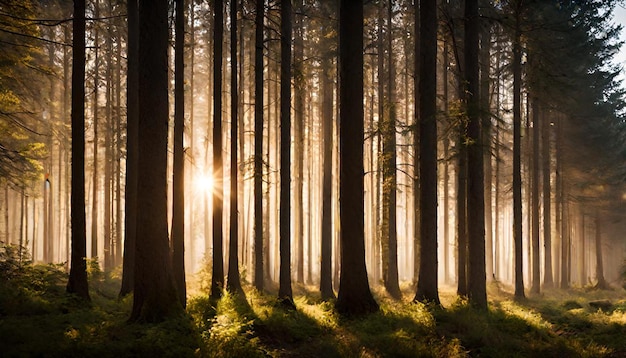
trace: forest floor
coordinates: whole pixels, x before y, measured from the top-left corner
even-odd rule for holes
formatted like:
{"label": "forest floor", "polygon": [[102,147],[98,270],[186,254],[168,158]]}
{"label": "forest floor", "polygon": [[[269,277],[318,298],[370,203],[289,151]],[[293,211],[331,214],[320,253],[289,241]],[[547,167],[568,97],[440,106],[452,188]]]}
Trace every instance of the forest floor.
{"label": "forest floor", "polygon": [[[132,298],[117,299],[120,275],[104,275],[95,270],[90,273],[91,304],[85,304],[64,293],[65,274],[60,265],[9,267],[0,259],[0,357],[189,357],[432,357],[626,357],[626,292],[622,288],[600,291],[591,289],[545,290],[542,294],[515,301],[506,288],[492,283],[489,288],[489,311],[478,311],[457,298],[452,287],[441,287],[442,307],[412,303],[413,288],[404,286],[402,301],[393,301],[377,286],[373,292],[381,307],[380,312],[358,319],[346,319],[337,315],[331,303],[321,301],[315,287],[294,285],[296,310],[285,310],[272,294],[260,294],[246,284],[246,300],[227,294],[214,306],[201,289],[190,295],[186,315],[157,324],[128,324],[127,320],[132,304]],[[589,302],[606,299],[611,304],[601,309],[592,307]]]}

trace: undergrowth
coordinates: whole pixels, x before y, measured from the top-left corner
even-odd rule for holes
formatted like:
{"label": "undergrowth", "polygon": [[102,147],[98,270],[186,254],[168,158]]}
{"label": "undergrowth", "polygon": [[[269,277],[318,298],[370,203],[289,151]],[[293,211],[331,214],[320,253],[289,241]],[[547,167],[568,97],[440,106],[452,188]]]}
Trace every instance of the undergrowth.
{"label": "undergrowth", "polygon": [[[295,310],[287,308],[270,293],[261,293],[245,284],[245,298],[225,291],[219,300],[210,299],[202,289],[188,300],[187,314],[156,324],[131,324],[127,322],[132,304],[132,295],[118,300],[120,269],[104,274],[95,260],[89,262],[91,304],[86,304],[65,292],[66,274],[64,265],[34,265],[25,253],[14,247],[0,246],[0,356],[5,357],[47,356],[51,357],[397,357],[626,357],[626,302],[623,290],[595,291],[580,289],[543,291],[542,295],[516,301],[503,287],[490,287],[488,311],[478,310],[446,289],[442,289],[443,306],[410,302],[406,298],[412,297],[411,287],[404,287],[404,300],[397,301],[390,298],[378,287],[372,288],[381,308],[379,312],[360,318],[345,319],[334,311],[334,302],[321,300],[315,288],[295,285]],[[599,299],[608,300],[611,304],[602,309],[593,308],[588,302]]]}

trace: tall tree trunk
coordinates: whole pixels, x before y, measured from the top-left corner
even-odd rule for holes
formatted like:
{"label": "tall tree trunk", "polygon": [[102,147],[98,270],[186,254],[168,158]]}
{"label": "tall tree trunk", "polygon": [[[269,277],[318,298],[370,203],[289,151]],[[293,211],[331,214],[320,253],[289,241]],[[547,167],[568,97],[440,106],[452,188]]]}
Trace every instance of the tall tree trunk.
{"label": "tall tree trunk", "polygon": [[561,213],[561,274],[560,289],[568,289],[570,284],[570,262],[570,245],[569,212],[568,193],[566,189],[565,178],[565,172],[563,164],[563,119],[561,116],[557,123],[557,143],[556,148],[557,172],[557,184],[560,184],[560,192],[562,212]]}
{"label": "tall tree trunk", "polygon": [[[94,22],[94,77],[93,116],[93,130],[94,134],[93,149],[92,201],[91,220],[91,258],[94,259],[98,257],[98,173],[99,166],[98,161],[98,144],[99,140],[98,133],[98,114],[99,78],[99,33],[97,23]],[[94,9],[94,17],[99,18],[99,0],[95,0]]]}
{"label": "tall tree trunk", "polygon": [[278,298],[287,306],[294,307],[291,283],[291,247],[290,243],[291,237],[291,214],[290,210],[291,194],[290,188],[291,180],[291,37],[292,33],[291,20],[291,0],[281,0],[280,6],[281,28],[280,44],[281,49],[280,88],[280,273]]}
{"label": "tall tree trunk", "polygon": [[595,220],[595,238],[596,260],[596,277],[597,281],[596,288],[601,289],[608,289],[609,286],[604,277],[603,268],[602,240],[600,209],[596,209]]}
{"label": "tall tree trunk", "polygon": [[457,216],[457,294],[460,296],[467,296],[468,292],[467,265],[468,238],[467,219],[467,147],[464,143],[466,140],[465,136],[466,130],[466,125],[463,121],[460,125],[457,140],[458,156],[457,163],[457,192],[456,208]]}
{"label": "tall tree trunk", "polygon": [[468,287],[469,299],[473,306],[483,309],[487,309],[485,255],[485,219],[484,196],[484,143],[481,134],[480,98],[479,57],[479,25],[478,0],[465,0],[465,69],[467,89],[466,93],[468,124],[468,181],[467,213],[468,221]]}
{"label": "tall tree trunk", "polygon": [[551,176],[550,143],[550,121],[544,113],[542,120],[541,118],[542,134],[541,133],[542,138],[543,180],[543,224],[544,246],[544,288],[552,288],[554,284],[553,277],[552,263],[551,212],[551,189],[550,180]]}
{"label": "tall tree trunk", "polygon": [[437,163],[436,80],[437,34],[437,5],[436,0],[421,0],[420,5],[420,71],[419,91],[420,164],[420,226],[421,252],[419,277],[416,294],[414,300],[421,301],[430,301],[439,304],[438,287],[437,242]]}
{"label": "tall tree trunk", "polygon": [[377,311],[379,308],[370,291],[365,262],[364,231],[364,175],[363,152],[364,129],[363,92],[363,0],[340,0],[339,34],[340,52],[339,68],[340,88],[339,104],[340,108],[340,190],[341,264],[340,288],[335,306],[340,314],[350,316],[361,315]]}
{"label": "tall tree trunk", "polygon": [[522,78],[521,74],[522,70],[521,65],[522,58],[521,47],[520,13],[521,9],[521,0],[516,1],[515,22],[515,31],[513,43],[513,61],[512,65],[513,79],[513,233],[514,247],[515,297],[520,298],[524,298],[523,267],[522,238],[522,221],[521,170],[521,90]]}
{"label": "tall tree trunk", "polygon": [[184,39],[185,29],[184,0],[176,0],[175,7],[175,80],[174,99],[175,103],[174,114],[174,139],[173,172],[173,196],[171,246],[172,244],[172,261],[175,283],[179,299],[182,305],[186,307],[185,254],[184,236],[185,230],[185,158],[183,145],[185,112],[184,105]]}
{"label": "tall tree trunk", "polygon": [[539,222],[540,207],[539,202],[539,158],[540,124],[539,101],[537,97],[532,97],[532,115],[533,127],[532,140],[533,144],[532,155],[532,166],[531,170],[532,174],[532,205],[531,209],[532,223],[532,277],[531,292],[536,294],[540,292],[540,263],[539,240],[540,237]]}
{"label": "tall tree trunk", "polygon": [[[112,214],[111,195],[112,171],[111,167],[112,163],[112,110],[112,65],[111,61],[112,55],[111,32],[106,32],[105,53],[107,60],[105,75],[105,98],[106,102],[105,107],[105,131],[104,176],[104,271],[109,271],[112,267],[112,237],[111,228]],[[110,0],[108,0],[108,13],[111,14]]]}
{"label": "tall tree trunk", "polygon": [[73,39],[72,80],[72,159],[71,168],[72,174],[71,213],[72,249],[70,270],[68,283],[66,289],[68,293],[73,293],[86,300],[90,300],[88,288],[86,260],[86,229],[85,206],[85,185],[84,156],[85,142],[84,135],[85,85],[85,0],[75,0],[74,5]]}
{"label": "tall tree trunk", "polygon": [[323,60],[322,79],[322,116],[323,138],[323,172],[321,242],[320,288],[322,299],[329,299],[334,298],[332,282],[332,193],[332,160],[333,132],[332,127],[333,113],[333,90],[329,72],[332,61],[327,58]]}
{"label": "tall tree trunk", "polygon": [[421,56],[420,45],[421,41],[420,28],[420,6],[419,1],[415,1],[414,8],[414,53],[414,77],[413,85],[414,91],[414,98],[413,139],[413,182],[413,216],[414,223],[413,242],[413,282],[416,286],[419,277],[420,259],[421,255],[420,250],[421,215],[420,208],[421,195],[420,166],[420,102],[420,80]]}
{"label": "tall tree trunk", "polygon": [[491,41],[491,26],[484,24],[481,32],[480,65],[480,115],[482,123],[482,137],[484,164],[484,195],[485,199],[484,203],[485,211],[485,255],[486,277],[488,283],[494,280],[494,265],[493,224],[492,197],[492,166],[491,162],[492,154],[492,128],[490,108],[490,63]]}
{"label": "tall tree trunk", "polygon": [[263,49],[264,45],[263,41],[264,19],[264,0],[256,0],[255,31],[255,87],[254,154],[254,253],[255,263],[254,286],[259,291],[263,290],[264,279],[263,278],[263,214],[262,188],[263,172],[263,109],[264,105],[263,94]]}
{"label": "tall tree trunk", "polygon": [[388,92],[386,100],[386,111],[381,124],[381,129],[383,140],[382,166],[383,176],[383,212],[382,229],[383,235],[381,240],[383,257],[383,279],[386,290],[394,299],[401,299],[401,294],[398,279],[397,244],[397,210],[396,205],[397,201],[396,150],[396,115],[394,86],[395,82],[395,73],[392,46],[392,1],[390,0],[388,7],[388,29],[387,44],[389,53],[388,62]]}
{"label": "tall tree trunk", "polygon": [[[239,271],[238,243],[239,239],[239,220],[238,215],[239,205],[238,197],[239,193],[238,162],[238,144],[239,98],[238,77],[238,65],[237,48],[238,44],[237,33],[237,11],[238,1],[231,0],[230,5],[230,48],[231,70],[231,138],[230,148],[231,150],[230,167],[230,219],[229,248],[228,269],[227,286],[228,290],[244,297],[245,294],[242,288]],[[243,137],[239,139],[243,142]],[[244,154],[242,150],[241,155]]]}
{"label": "tall tree trunk", "polygon": [[[304,283],[303,217],[303,177],[304,155],[304,119],[305,103],[304,98],[305,94],[304,59],[304,50],[302,20],[302,16],[298,14],[295,18],[294,59],[293,71],[295,75],[294,82],[294,152],[295,157],[294,168],[295,171],[294,176],[295,185],[294,198],[294,240],[296,244],[297,251],[296,264],[296,279],[298,283]],[[296,1],[296,9],[302,11],[303,4],[301,0]]]}
{"label": "tall tree trunk", "polygon": [[138,139],[139,135],[138,126],[139,117],[138,98],[138,55],[139,38],[138,19],[138,0],[127,0],[128,23],[127,72],[127,143],[125,199],[125,232],[122,282],[120,292],[120,298],[131,292],[134,286],[135,248],[137,224],[137,197],[138,175]]}
{"label": "tall tree trunk", "polygon": [[221,297],[224,286],[223,245],[223,181],[222,136],[222,68],[223,46],[223,32],[224,22],[223,15],[224,9],[223,0],[215,0],[214,7],[214,33],[213,52],[214,56],[213,79],[213,104],[214,108],[213,117],[213,174],[214,178],[213,183],[213,226],[212,276],[210,296],[215,299]]}
{"label": "tall tree trunk", "polygon": [[182,309],[174,282],[169,247],[167,213],[167,161],[168,105],[168,4],[166,0],[139,3],[139,105],[139,145],[138,170],[142,175],[142,180],[138,182],[138,199],[137,234],[135,246],[135,278],[133,306],[130,321],[156,322],[181,313]]}

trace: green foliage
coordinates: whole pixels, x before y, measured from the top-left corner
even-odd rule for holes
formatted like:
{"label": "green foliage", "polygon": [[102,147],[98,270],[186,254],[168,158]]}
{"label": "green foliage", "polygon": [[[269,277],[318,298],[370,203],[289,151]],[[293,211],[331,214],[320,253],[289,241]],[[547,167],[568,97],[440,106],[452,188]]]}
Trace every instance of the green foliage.
{"label": "green foliage", "polygon": [[2,245],[0,247],[0,316],[9,315],[26,315],[47,313],[60,310],[65,310],[68,303],[64,294],[65,290],[66,275],[61,264],[33,265],[30,260],[30,256],[26,248],[13,245]]}
{"label": "green foliage", "polygon": [[[470,356],[493,357],[566,356],[588,357],[622,356],[626,345],[626,302],[623,291],[546,291],[542,297],[515,301],[504,291],[492,292],[489,311],[476,310],[465,300],[444,299],[445,307],[393,300],[380,293],[377,298],[381,308],[377,313],[355,319],[345,319],[335,312],[333,302],[322,301],[317,294],[295,295],[296,310],[285,309],[274,297],[246,287],[247,300],[226,291],[221,299],[213,302],[205,293],[189,299],[186,315],[172,318],[159,324],[131,324],[127,322],[132,304],[132,295],[121,300],[107,295],[120,285],[116,275],[103,274],[91,260],[90,267],[92,305],[84,305],[63,292],[64,272],[57,266],[33,266],[24,255],[19,263],[19,249],[3,246],[0,255],[1,282],[0,349],[4,356],[59,356],[222,357],[313,356],[336,357],[463,357]],[[600,298],[612,301],[613,309],[608,312],[598,311],[589,306],[589,302]],[[21,292],[22,307],[7,305],[7,293]]]}

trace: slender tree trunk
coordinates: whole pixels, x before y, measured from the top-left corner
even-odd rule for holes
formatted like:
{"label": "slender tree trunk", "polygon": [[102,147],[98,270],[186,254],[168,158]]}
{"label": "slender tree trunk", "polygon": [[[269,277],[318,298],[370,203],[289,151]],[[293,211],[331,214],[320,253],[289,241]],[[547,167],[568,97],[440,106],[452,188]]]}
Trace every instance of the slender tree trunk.
{"label": "slender tree trunk", "polygon": [[521,1],[517,1],[515,28],[515,32],[513,44],[513,61],[512,65],[513,79],[513,232],[514,248],[515,298],[521,298],[525,297],[524,291],[523,274],[522,237],[522,221],[521,170],[521,80],[521,63],[522,59],[521,46],[520,14],[521,8]]}
{"label": "slender tree trunk", "polygon": [[[237,35],[237,11],[238,1],[231,0],[230,5],[230,22],[231,30],[230,35],[231,79],[231,134],[230,183],[230,221],[229,244],[229,253],[227,286],[228,290],[244,297],[245,294],[242,288],[239,271],[238,243],[239,239],[239,220],[238,216],[239,204],[238,196],[239,192],[238,163],[238,144],[239,98],[238,77],[238,65],[237,48],[238,44]],[[243,142],[243,137],[239,139]],[[244,155],[243,150],[240,155]]]}
{"label": "slender tree trunk", "polygon": [[125,199],[125,233],[122,283],[119,296],[122,297],[133,291],[134,283],[135,249],[137,223],[137,198],[138,174],[138,153],[139,149],[138,142],[139,133],[138,126],[139,117],[138,102],[138,55],[139,37],[137,0],[127,0],[127,7],[128,20],[127,79],[127,145]]}
{"label": "slender tree trunk", "polygon": [[263,96],[263,58],[264,0],[256,0],[256,7],[255,24],[256,28],[255,41],[255,115],[254,132],[255,134],[254,143],[254,241],[255,263],[254,286],[259,291],[263,290],[264,279],[263,278],[263,219],[262,185],[263,173],[263,107],[264,103]]}
{"label": "slender tree trunk", "polygon": [[602,231],[600,211],[599,209],[596,209],[595,222],[595,238],[596,260],[596,277],[597,281],[596,288],[601,289],[608,289],[609,286],[605,279],[603,271],[603,265],[602,242]]}
{"label": "slender tree trunk", "polygon": [[175,285],[177,289],[178,297],[182,305],[186,307],[185,256],[184,238],[185,228],[185,160],[183,144],[185,112],[184,107],[184,39],[185,29],[184,0],[176,0],[175,9],[175,79],[174,99],[175,103],[174,114],[174,144],[173,167],[173,197],[171,246],[172,244],[172,261]]}
{"label": "slender tree trunk", "polygon": [[557,172],[557,185],[560,185],[560,189],[556,189],[560,196],[561,216],[561,224],[560,228],[561,232],[561,274],[560,289],[568,289],[570,284],[569,255],[570,246],[569,211],[569,207],[565,182],[565,173],[563,163],[563,119],[561,116],[557,122],[557,139],[556,150]]}
{"label": "slender tree trunk", "polygon": [[531,170],[532,174],[532,205],[531,209],[532,223],[532,279],[531,292],[537,294],[540,292],[540,263],[539,240],[540,236],[539,223],[539,212],[540,208],[539,201],[539,156],[540,124],[539,101],[537,97],[533,97],[531,102],[532,108],[533,132],[532,136],[533,148],[532,166]]}
{"label": "slender tree trunk", "polygon": [[[91,258],[94,259],[98,257],[98,172],[99,165],[98,160],[98,144],[99,140],[98,133],[99,82],[99,33],[97,23],[94,23],[94,94],[93,99],[93,130],[94,134],[93,149],[92,198],[91,223]],[[95,0],[94,9],[94,17],[99,18],[99,0]]]}
{"label": "slender tree trunk", "polygon": [[420,164],[420,225],[421,253],[419,277],[416,294],[414,300],[419,301],[431,301],[439,304],[438,288],[437,241],[437,163],[436,80],[437,34],[437,4],[435,0],[422,0],[420,4],[420,72],[419,91]]}
{"label": "slender tree trunk", "polygon": [[544,288],[552,288],[554,285],[552,264],[551,219],[551,191],[550,180],[551,176],[550,143],[550,121],[544,112],[543,118],[541,119],[542,133],[542,138],[543,180],[543,224],[544,246]]}
{"label": "slender tree trunk", "polygon": [[468,223],[468,287],[469,299],[473,306],[487,310],[485,259],[485,219],[484,196],[484,143],[481,137],[480,102],[479,90],[480,86],[479,71],[479,25],[478,0],[465,0],[465,69],[467,89],[468,140],[468,169],[468,191],[467,204],[469,209],[467,213]]}
{"label": "slender tree trunk", "polygon": [[[303,177],[304,155],[304,120],[305,102],[304,98],[305,94],[304,67],[304,50],[302,20],[302,16],[298,14],[295,18],[294,59],[293,71],[295,75],[294,82],[294,152],[295,157],[294,168],[295,171],[294,176],[295,185],[294,200],[294,240],[296,244],[297,252],[297,256],[296,279],[298,283],[304,283],[303,217]],[[302,1],[298,0],[296,3],[296,10],[302,10]]]}
{"label": "slender tree trunk", "polygon": [[278,298],[287,306],[294,307],[291,283],[291,247],[290,243],[291,237],[291,214],[290,210],[291,194],[290,188],[291,180],[291,37],[292,33],[291,22],[291,0],[281,0],[280,6],[281,18],[281,33],[280,42],[281,46],[280,93],[280,273]]}
{"label": "slender tree trunk", "polygon": [[421,241],[420,237],[421,229],[420,194],[421,196],[420,165],[420,107],[421,90],[419,85],[420,81],[421,56],[420,45],[421,41],[420,28],[420,6],[419,1],[415,1],[414,8],[414,34],[416,40],[414,42],[414,79],[413,84],[414,92],[414,96],[413,141],[413,216],[414,223],[413,242],[413,283],[417,286],[419,274],[421,252],[420,247]]}
{"label": "slender tree trunk", "polygon": [[482,123],[482,137],[484,164],[484,186],[485,228],[485,254],[486,278],[488,283],[494,280],[494,259],[493,254],[494,250],[493,239],[493,222],[492,199],[492,166],[491,162],[492,134],[492,127],[490,109],[490,63],[491,41],[491,27],[484,24],[481,32],[480,65],[480,115]]}
{"label": "slender tree trunk", "polygon": [[[111,34],[107,31],[105,45],[105,54],[107,61],[105,75],[105,98],[106,102],[105,107],[105,134],[104,173],[104,270],[108,272],[112,267],[112,237],[111,228],[112,214],[111,195],[112,171],[111,167],[112,163],[111,156],[112,158],[112,108],[112,62],[111,64],[112,53]],[[111,12],[110,0],[108,0],[108,14]]]}
{"label": "slender tree trunk", "polygon": [[320,288],[322,299],[329,299],[334,298],[332,282],[332,209],[332,157],[333,135],[332,131],[333,109],[333,92],[332,85],[329,73],[332,61],[329,59],[324,59],[323,63],[322,94],[322,116],[323,138],[323,174],[322,203],[321,248]]}
{"label": "slender tree trunk", "polygon": [[339,294],[335,306],[340,314],[348,316],[361,315],[377,311],[379,308],[370,291],[365,262],[364,231],[364,175],[363,152],[364,129],[363,102],[363,0],[340,0],[339,36],[340,40],[340,54],[339,67],[340,91],[339,104],[341,108],[340,117],[340,186],[341,270]]}
{"label": "slender tree trunk", "polygon": [[389,53],[388,66],[388,94],[386,100],[387,112],[383,119],[381,128],[383,140],[382,167],[383,175],[383,213],[382,228],[383,234],[381,242],[383,250],[383,279],[386,290],[394,299],[401,299],[401,294],[398,279],[397,238],[397,205],[396,144],[396,115],[394,86],[395,82],[395,72],[392,45],[392,1],[390,0],[388,7],[388,29],[387,44]]}
{"label": "slender tree trunk", "polygon": [[224,286],[223,245],[223,180],[222,135],[222,68],[223,46],[223,32],[224,22],[223,15],[224,9],[223,0],[215,0],[214,7],[214,33],[213,52],[214,56],[213,73],[213,104],[214,108],[213,117],[213,174],[214,178],[213,193],[213,214],[212,219],[213,235],[212,276],[210,296],[215,299],[221,297]]}
{"label": "slender tree trunk", "polygon": [[86,300],[90,300],[88,288],[86,258],[87,254],[86,247],[85,190],[84,152],[85,144],[84,134],[85,86],[85,0],[75,0],[74,5],[73,39],[72,80],[72,159],[71,168],[72,174],[71,213],[72,249],[70,270],[68,283],[66,289],[68,293],[73,293]]}

